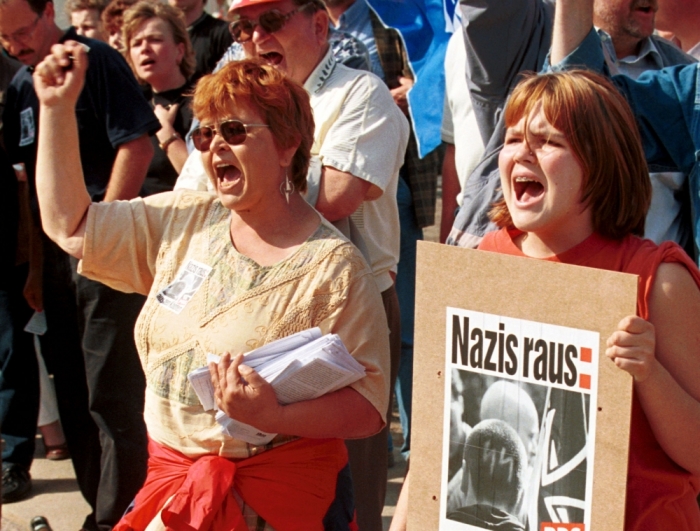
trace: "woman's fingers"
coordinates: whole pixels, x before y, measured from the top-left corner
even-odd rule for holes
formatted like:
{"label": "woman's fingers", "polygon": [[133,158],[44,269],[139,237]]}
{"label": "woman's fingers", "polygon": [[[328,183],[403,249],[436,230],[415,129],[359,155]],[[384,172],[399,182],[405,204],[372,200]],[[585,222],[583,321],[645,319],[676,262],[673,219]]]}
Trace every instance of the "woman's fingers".
{"label": "woman's fingers", "polygon": [[643,373],[645,369],[643,362],[635,359],[631,359],[619,357],[614,359],[615,365],[621,369],[624,370],[634,376]]}
{"label": "woman's fingers", "polygon": [[239,371],[239,366],[241,363],[243,358],[243,354],[239,352],[232,360],[229,353],[227,354],[228,364],[225,374],[227,386],[233,390],[238,389],[246,384],[241,379]]}
{"label": "woman's fingers", "polygon": [[223,401],[227,386],[226,371],[230,362],[230,353],[225,353],[221,358],[218,364],[213,362],[209,362],[209,367],[212,384],[214,388],[215,397],[220,408],[222,400]]}
{"label": "woman's fingers", "polygon": [[627,316],[618,323],[618,330],[632,334],[642,334],[653,330],[653,325],[649,322],[637,316]]}
{"label": "woman's fingers", "polygon": [[59,57],[53,55],[49,55],[40,63],[39,63],[35,69],[35,74],[40,76],[45,85],[50,87],[62,84],[64,76],[64,70],[59,61]]}
{"label": "woman's fingers", "polygon": [[65,43],[53,45],[50,52],[36,67],[33,75],[37,94],[42,104],[52,106],[67,101],[73,103],[78,97],[82,88],[85,72],[88,66],[87,47],[74,41],[66,41]]}
{"label": "woman's fingers", "polygon": [[179,104],[171,104],[166,107],[168,119],[171,124],[174,123],[175,118],[177,114],[179,108]]}
{"label": "woman's fingers", "polygon": [[620,368],[631,374],[636,380],[641,381],[649,376],[655,362],[655,331],[653,325],[649,322],[636,316],[629,316],[624,318],[619,322],[617,330],[611,334],[607,341],[606,355]]}
{"label": "woman's fingers", "polygon": [[253,390],[259,390],[266,382],[255,370],[248,366],[243,364],[239,364],[238,369],[240,375],[246,382],[249,387]]}

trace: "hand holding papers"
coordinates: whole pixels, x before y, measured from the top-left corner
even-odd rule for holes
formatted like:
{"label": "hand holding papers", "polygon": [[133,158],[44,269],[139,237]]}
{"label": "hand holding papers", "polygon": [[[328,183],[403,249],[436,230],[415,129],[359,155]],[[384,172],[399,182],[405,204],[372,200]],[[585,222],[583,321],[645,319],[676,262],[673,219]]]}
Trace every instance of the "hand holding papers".
{"label": "hand holding papers", "polygon": [[[322,336],[319,328],[313,328],[268,344],[245,355],[243,363],[257,371],[262,378],[272,385],[279,403],[286,404],[313,399],[347,386],[363,377],[365,373],[364,367],[351,356],[338,336],[334,334]],[[218,411],[215,418],[222,426],[223,431],[229,435],[252,444],[265,444],[274,438],[276,434],[264,433],[251,426],[229,418],[223,411]],[[191,372],[188,377],[205,410],[212,410],[217,408],[208,368],[204,367]],[[219,357],[209,353],[208,361],[218,363]]]}

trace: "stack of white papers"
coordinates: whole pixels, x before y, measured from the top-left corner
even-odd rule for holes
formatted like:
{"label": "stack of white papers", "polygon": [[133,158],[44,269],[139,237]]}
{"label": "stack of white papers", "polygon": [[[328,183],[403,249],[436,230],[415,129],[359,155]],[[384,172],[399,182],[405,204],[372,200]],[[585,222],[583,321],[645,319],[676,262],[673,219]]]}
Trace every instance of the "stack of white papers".
{"label": "stack of white papers", "polygon": [[[278,401],[282,404],[286,404],[313,399],[345,387],[365,376],[365,368],[351,356],[337,334],[329,334],[322,336],[319,328],[313,328],[270,343],[245,355],[243,360],[244,364],[256,370],[274,388]],[[223,411],[217,411],[216,419],[222,426],[223,431],[232,437],[257,445],[265,444],[272,440],[276,434],[262,432],[254,427],[229,418]],[[214,393],[208,368],[204,367],[190,372],[188,378],[206,411],[216,409]],[[219,356],[207,354],[208,362],[219,363]]]}

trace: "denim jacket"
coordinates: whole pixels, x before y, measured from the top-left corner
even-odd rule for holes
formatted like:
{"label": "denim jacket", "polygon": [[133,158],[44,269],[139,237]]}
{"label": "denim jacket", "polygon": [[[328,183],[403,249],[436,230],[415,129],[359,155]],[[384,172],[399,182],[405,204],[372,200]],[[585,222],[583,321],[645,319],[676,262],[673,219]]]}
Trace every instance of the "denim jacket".
{"label": "denim jacket", "polygon": [[[689,179],[693,236],[696,254],[700,246],[700,63],[670,67],[661,70],[645,72],[636,80],[620,75],[612,77],[612,81],[625,96],[630,105],[638,123],[650,171],[682,171]],[[551,67],[552,71],[562,71],[577,67],[585,67],[609,75],[597,33],[592,29],[580,46],[561,62]]]}
{"label": "denim jacket", "polygon": [[[542,68],[550,46],[554,9],[554,0],[460,0],[467,58],[467,82],[476,118],[485,148],[484,155],[465,183],[462,204],[446,243],[452,245],[475,248],[486,233],[498,229],[488,216],[493,203],[501,198],[498,158],[503,142],[505,131],[503,111],[509,93],[526,71],[537,72]],[[495,34],[501,35],[498,39],[494,39]]]}

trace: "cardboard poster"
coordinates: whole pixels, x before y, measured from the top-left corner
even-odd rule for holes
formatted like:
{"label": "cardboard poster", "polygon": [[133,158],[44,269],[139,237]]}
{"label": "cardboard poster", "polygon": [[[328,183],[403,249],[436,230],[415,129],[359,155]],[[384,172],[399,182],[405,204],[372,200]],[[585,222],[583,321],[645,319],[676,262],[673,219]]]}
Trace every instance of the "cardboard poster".
{"label": "cardboard poster", "polygon": [[632,379],[604,356],[605,342],[623,317],[636,313],[637,276],[420,242],[418,251],[411,470],[408,530],[473,531],[495,528],[509,531],[623,530]]}

